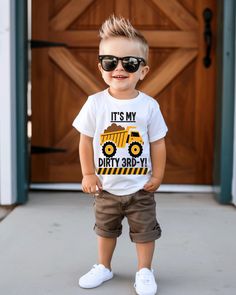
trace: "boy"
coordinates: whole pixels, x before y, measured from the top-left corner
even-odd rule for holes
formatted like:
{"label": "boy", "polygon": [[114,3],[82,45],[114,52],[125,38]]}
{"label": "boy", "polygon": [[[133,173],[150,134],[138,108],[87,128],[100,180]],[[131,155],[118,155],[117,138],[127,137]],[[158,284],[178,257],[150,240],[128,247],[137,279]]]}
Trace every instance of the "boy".
{"label": "boy", "polygon": [[138,295],[151,294],[156,294],[157,287],[151,266],[155,244],[155,240],[161,236],[161,230],[156,218],[154,193],[160,185],[163,178],[166,156],[164,137],[168,131],[157,102],[152,98],[136,89],[137,82],[144,79],[149,70],[147,63],[148,53],[148,44],[142,35],[134,29],[128,20],[113,16],[104,22],[100,30],[99,61],[98,67],[104,80],[110,88],[90,96],[73,123],[74,127],[81,133],[80,138],[79,151],[83,177],[82,186],[84,192],[96,194],[94,205],[96,221],[94,228],[98,238],[98,260],[99,264],[94,266],[89,272],[80,278],[79,285],[83,288],[93,288],[112,278],[111,261],[117,238],[121,234],[122,228],[121,221],[126,215],[130,228],[130,238],[136,245],[138,261],[138,270],[136,274],[134,286]]}

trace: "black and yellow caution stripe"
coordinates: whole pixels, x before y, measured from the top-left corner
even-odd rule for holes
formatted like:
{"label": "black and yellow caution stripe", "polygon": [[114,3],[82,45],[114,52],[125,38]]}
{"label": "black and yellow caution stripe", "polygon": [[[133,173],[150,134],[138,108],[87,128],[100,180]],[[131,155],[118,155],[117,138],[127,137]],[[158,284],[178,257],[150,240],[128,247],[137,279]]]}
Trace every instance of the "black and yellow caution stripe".
{"label": "black and yellow caution stripe", "polygon": [[148,168],[98,168],[97,170],[97,174],[102,175],[146,175],[148,171]]}

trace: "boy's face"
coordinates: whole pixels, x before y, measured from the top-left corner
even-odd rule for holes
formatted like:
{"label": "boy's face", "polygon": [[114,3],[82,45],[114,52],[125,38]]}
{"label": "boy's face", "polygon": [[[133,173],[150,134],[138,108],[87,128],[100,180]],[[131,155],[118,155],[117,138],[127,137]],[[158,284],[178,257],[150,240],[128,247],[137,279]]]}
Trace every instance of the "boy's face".
{"label": "boy's face", "polygon": [[[118,98],[129,98],[137,96],[137,90],[135,90],[136,85],[139,80],[143,80],[149,70],[149,66],[145,66],[141,63],[137,71],[133,73],[128,72],[123,68],[120,59],[117,66],[113,71],[107,71],[103,70],[100,62],[98,65],[99,69],[106,84],[110,86],[110,94]],[[107,40],[103,40],[100,44],[99,55],[112,55],[118,57],[132,56],[145,58],[140,45],[138,41],[137,42],[123,37],[114,37]]]}

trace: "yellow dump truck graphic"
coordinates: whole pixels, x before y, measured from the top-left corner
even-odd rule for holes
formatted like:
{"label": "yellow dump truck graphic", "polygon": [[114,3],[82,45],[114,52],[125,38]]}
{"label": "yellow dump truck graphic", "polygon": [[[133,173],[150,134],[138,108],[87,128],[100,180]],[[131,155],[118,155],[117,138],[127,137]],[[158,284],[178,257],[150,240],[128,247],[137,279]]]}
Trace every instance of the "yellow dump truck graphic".
{"label": "yellow dump truck graphic", "polygon": [[135,126],[129,126],[125,129],[108,132],[104,132],[104,133],[100,135],[100,145],[102,146],[102,150],[103,154],[107,157],[112,157],[116,154],[117,150],[117,148],[125,148],[127,143],[128,145],[128,150],[129,154],[133,157],[139,157],[142,153],[143,149],[142,145],[144,144],[143,140],[139,132],[136,128]]}

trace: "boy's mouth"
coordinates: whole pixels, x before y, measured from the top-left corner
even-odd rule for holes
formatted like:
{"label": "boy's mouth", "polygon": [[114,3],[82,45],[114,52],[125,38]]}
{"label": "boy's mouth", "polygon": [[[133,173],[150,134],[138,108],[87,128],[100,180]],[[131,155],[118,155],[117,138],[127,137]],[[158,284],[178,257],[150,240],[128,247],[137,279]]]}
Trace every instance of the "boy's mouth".
{"label": "boy's mouth", "polygon": [[119,79],[120,80],[128,78],[127,76],[119,75],[116,75],[112,76],[112,78]]}

